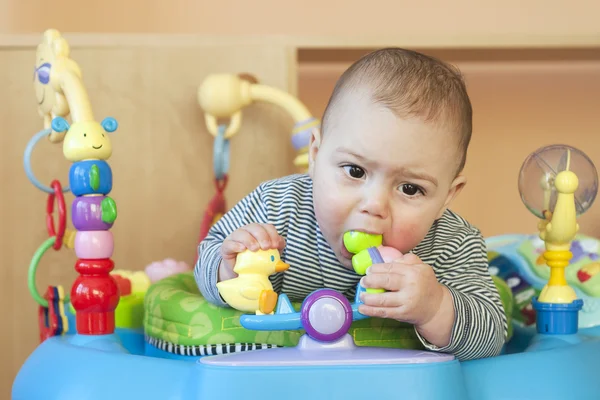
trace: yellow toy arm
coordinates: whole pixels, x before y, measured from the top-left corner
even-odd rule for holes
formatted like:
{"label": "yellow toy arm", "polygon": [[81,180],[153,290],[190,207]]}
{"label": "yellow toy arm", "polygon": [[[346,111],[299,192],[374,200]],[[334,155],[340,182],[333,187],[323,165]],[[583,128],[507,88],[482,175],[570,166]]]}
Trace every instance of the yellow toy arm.
{"label": "yellow toy arm", "polygon": [[[198,90],[198,100],[201,107],[205,112],[206,127],[213,136],[217,137],[217,118],[231,118],[231,122],[225,133],[225,139],[229,138],[238,132],[241,124],[241,109],[256,101],[260,101],[278,105],[288,112],[296,124],[291,135],[299,142],[308,143],[304,135],[320,126],[320,122],[312,116],[306,107],[298,99],[282,90],[243,79],[239,75],[227,74],[214,74],[207,77],[200,86]],[[296,166],[307,167],[308,163],[307,153],[309,147],[305,145],[296,146],[299,153],[294,162]]]}
{"label": "yellow toy arm", "polygon": [[[52,129],[51,124],[53,119],[58,116],[62,117],[66,117],[70,114],[69,104],[62,91],[57,89],[56,83],[57,79],[56,67],[63,60],[68,59],[70,52],[70,47],[66,41],[57,30],[49,29],[43,33],[42,42],[37,46],[35,70],[33,82],[38,108],[38,113],[43,119],[44,129]],[[52,143],[61,143],[66,133],[52,130],[49,138]]]}
{"label": "yellow toy arm", "polygon": [[56,91],[64,94],[71,111],[71,116],[73,121],[90,121],[94,120],[90,100],[82,80],[81,72],[77,64],[71,59],[64,58],[56,61],[51,77],[52,85]]}

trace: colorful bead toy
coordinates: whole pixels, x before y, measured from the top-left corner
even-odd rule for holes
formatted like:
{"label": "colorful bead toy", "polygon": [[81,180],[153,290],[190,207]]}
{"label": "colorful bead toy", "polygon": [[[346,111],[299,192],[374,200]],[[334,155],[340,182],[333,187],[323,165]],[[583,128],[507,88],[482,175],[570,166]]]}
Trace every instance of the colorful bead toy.
{"label": "colorful bead toy", "polygon": [[[115,131],[119,125],[113,117],[107,117],[99,124],[94,118],[86,90],[81,79],[81,71],[75,62],[69,58],[69,46],[57,30],[49,30],[44,33],[44,39],[38,47],[36,73],[34,84],[40,112],[43,116],[45,129],[34,136],[26,148],[24,164],[28,178],[35,186],[49,194],[47,205],[47,224],[50,237],[38,250],[31,263],[29,274],[29,288],[34,298],[40,304],[40,315],[54,314],[69,300],[76,311],[76,332],[85,335],[98,335],[113,334],[115,327],[115,310],[119,301],[119,289],[115,280],[110,274],[114,267],[113,259],[114,241],[111,229],[117,217],[116,203],[109,195],[112,190],[112,170],[106,161],[112,154],[112,146],[108,134]],[[73,247],[78,258],[74,268],[80,275],[73,284],[70,299],[66,296],[56,296],[51,289],[45,299],[40,295],[35,286],[35,274],[40,258],[50,246],[59,251],[65,238],[66,247]],[[63,153],[65,158],[73,163],[69,172],[69,186],[63,189],[59,181],[55,180],[50,187],[43,186],[35,177],[32,171],[30,158],[34,147],[44,137],[48,137],[53,144],[63,142]],[[73,227],[77,230],[74,234],[66,230],[66,208],[62,193],[70,190],[76,197],[71,206]],[[67,326],[50,329],[47,322],[42,340],[50,334],[63,334]],[[55,199],[58,204],[59,224],[55,230],[53,215]],[[59,317],[51,315],[49,321],[63,320]],[[70,114],[72,120],[71,124],[64,118]],[[49,300],[54,303],[49,309]]]}

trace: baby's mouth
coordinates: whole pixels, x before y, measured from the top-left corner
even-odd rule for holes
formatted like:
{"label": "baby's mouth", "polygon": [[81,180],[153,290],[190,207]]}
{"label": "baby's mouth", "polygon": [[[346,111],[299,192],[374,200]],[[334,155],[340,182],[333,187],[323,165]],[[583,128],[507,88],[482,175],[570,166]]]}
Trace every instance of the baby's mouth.
{"label": "baby's mouth", "polygon": [[345,258],[351,260],[354,254],[350,253],[347,249],[342,238],[341,245],[341,255]]}

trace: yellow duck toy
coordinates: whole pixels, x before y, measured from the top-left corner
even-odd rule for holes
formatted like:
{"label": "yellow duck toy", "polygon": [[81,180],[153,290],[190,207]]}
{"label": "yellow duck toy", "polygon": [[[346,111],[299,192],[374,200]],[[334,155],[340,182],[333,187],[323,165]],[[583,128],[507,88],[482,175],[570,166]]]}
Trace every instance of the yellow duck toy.
{"label": "yellow duck toy", "polygon": [[257,314],[271,314],[276,307],[278,296],[274,291],[271,283],[268,277],[273,274],[287,270],[290,266],[282,261],[277,249],[270,250],[261,250],[254,252],[247,250],[238,254],[234,271],[238,277],[217,283],[217,287],[221,295],[227,304],[235,309],[246,312],[254,312]]}

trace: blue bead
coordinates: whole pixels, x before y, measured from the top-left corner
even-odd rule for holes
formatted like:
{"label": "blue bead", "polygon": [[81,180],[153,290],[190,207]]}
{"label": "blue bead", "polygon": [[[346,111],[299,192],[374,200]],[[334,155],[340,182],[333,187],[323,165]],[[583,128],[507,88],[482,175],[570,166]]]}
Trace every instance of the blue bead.
{"label": "blue bead", "polygon": [[[94,194],[99,194],[106,195],[112,191],[112,172],[108,163],[102,160],[87,160],[78,162],[72,164],[69,174],[69,181],[72,192],[74,196],[80,196]],[[92,177],[96,175],[98,179]]]}

